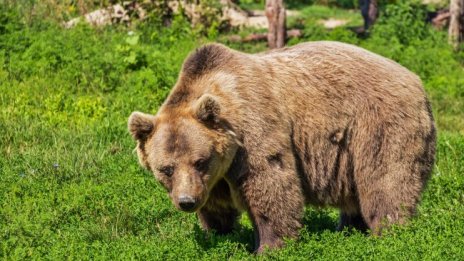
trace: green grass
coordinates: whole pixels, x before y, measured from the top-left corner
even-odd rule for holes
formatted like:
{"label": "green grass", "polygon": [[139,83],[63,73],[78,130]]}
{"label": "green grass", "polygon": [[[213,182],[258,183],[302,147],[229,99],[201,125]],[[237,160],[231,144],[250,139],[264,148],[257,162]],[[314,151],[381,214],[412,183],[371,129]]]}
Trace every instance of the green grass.
{"label": "green grass", "polygon": [[[134,110],[155,113],[174,83],[183,60],[190,51],[208,40],[191,32],[182,20],[176,20],[171,29],[158,29],[153,25],[142,25],[130,36],[125,28],[93,29],[83,26],[66,31],[53,24],[42,24],[35,27],[23,26],[14,13],[2,13],[0,23],[0,258],[8,260],[30,259],[209,259],[213,260],[274,259],[306,260],[317,259],[334,260],[359,259],[464,260],[464,94],[463,65],[458,61],[462,55],[453,53],[446,43],[446,34],[428,29],[422,34],[416,35],[424,25],[410,24],[410,31],[402,31],[398,17],[407,18],[404,13],[395,14],[393,10],[373,31],[370,37],[362,40],[345,28],[328,31],[311,24],[302,25],[306,37],[298,41],[328,39],[354,43],[396,60],[421,76],[432,102],[439,133],[436,167],[423,196],[418,215],[406,226],[392,228],[383,237],[369,237],[359,233],[335,232],[338,214],[334,209],[306,208],[303,228],[299,239],[288,242],[286,248],[261,256],[252,255],[253,234],[249,219],[243,215],[239,228],[230,235],[218,236],[201,231],[196,216],[175,211],[163,189],[148,172],[139,167],[133,149],[135,145],[127,132],[127,117]],[[263,44],[234,44],[235,48],[252,52],[265,49]]]}
{"label": "green grass", "polygon": [[334,19],[347,21],[347,24],[344,26],[362,26],[363,22],[361,14],[359,10],[349,10],[334,8],[330,8],[326,6],[318,5],[309,5],[311,6],[306,6],[301,9],[299,9],[300,15],[294,18],[289,16],[289,24],[291,27],[292,23],[309,24],[317,22],[321,20]]}

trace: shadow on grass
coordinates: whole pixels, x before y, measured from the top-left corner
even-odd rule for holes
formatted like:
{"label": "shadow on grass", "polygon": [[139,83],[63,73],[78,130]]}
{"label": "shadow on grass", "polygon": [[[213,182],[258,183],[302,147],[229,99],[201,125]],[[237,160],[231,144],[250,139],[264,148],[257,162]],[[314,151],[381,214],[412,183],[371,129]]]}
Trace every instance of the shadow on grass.
{"label": "shadow on grass", "polygon": [[[220,235],[213,232],[207,232],[201,229],[200,225],[196,224],[194,228],[195,232],[195,239],[202,248],[203,250],[207,251],[212,248],[216,248],[228,243],[237,243],[244,246],[251,253],[254,249],[254,233],[252,228],[248,228],[241,225],[238,225],[236,229],[232,233],[225,235]],[[303,220],[304,229],[311,234],[321,234],[325,232],[338,233],[342,233],[347,236],[353,235],[355,233],[359,233],[355,230],[345,230],[342,232],[337,232],[338,218],[334,218],[330,211],[325,209],[317,210],[307,208]]]}
{"label": "shadow on grass", "polygon": [[212,248],[216,248],[222,245],[226,244],[230,242],[237,243],[247,247],[245,248],[251,253],[254,249],[254,234],[253,229],[244,227],[239,224],[230,234],[224,235],[217,234],[214,232],[209,232],[202,230],[199,224],[196,224],[194,228],[195,232],[195,239],[200,246],[201,246],[203,250],[207,251]]}
{"label": "shadow on grass", "polygon": [[324,231],[337,232],[338,219],[333,219],[329,214],[328,210],[315,210],[307,208],[303,219],[304,229],[309,232],[319,234],[323,233]]}
{"label": "shadow on grass", "polygon": [[354,228],[349,228],[347,227],[342,230],[338,230],[340,216],[338,214],[336,218],[333,217],[332,210],[328,209],[316,210],[311,209],[307,209],[303,220],[304,228],[306,231],[312,234],[321,234],[327,231],[333,233],[341,233],[346,236],[349,236],[360,233],[364,235],[368,235],[369,234],[367,230],[358,230]]}

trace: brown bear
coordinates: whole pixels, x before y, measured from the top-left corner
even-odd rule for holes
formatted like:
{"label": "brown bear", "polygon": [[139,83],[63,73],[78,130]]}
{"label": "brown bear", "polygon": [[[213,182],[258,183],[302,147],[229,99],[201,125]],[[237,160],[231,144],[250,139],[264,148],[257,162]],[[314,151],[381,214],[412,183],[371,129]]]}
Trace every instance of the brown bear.
{"label": "brown bear", "polygon": [[376,234],[390,224],[401,224],[414,214],[422,191],[430,175],[434,160],[436,135],[431,109],[420,80],[417,76],[395,62],[355,46],[334,42],[323,41],[306,43],[258,54],[245,54],[218,44],[210,44],[196,50],[185,61],[177,82],[170,94],[155,116],[137,112],[131,114],[128,125],[130,132],[137,142],[137,151],[141,165],[153,172],[157,180],[166,188],[173,203],[178,209],[188,212],[196,212],[204,229],[225,233],[232,231],[240,212],[247,211],[255,231],[256,251],[281,246],[284,238],[296,237],[301,226],[305,204],[337,207],[341,212],[339,228],[369,229]]}

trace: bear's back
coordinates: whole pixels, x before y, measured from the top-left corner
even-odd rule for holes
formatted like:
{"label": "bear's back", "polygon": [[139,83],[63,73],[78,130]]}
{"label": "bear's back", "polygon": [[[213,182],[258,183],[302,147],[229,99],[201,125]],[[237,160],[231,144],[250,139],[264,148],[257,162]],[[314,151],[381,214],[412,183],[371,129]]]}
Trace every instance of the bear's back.
{"label": "bear's back", "polygon": [[361,113],[375,112],[384,116],[396,118],[395,115],[418,115],[427,110],[427,100],[420,79],[413,73],[396,62],[355,46],[337,42],[321,41],[304,43],[291,47],[256,55],[261,66],[273,67],[275,82],[257,88],[267,88],[280,94],[276,96],[280,99],[285,99],[285,104],[289,105],[289,114],[321,114],[321,118],[343,114],[353,117]]}
{"label": "bear's back", "polygon": [[[289,75],[295,79],[300,78],[295,76],[302,75],[319,84],[330,83],[330,88],[337,88],[348,87],[351,92],[352,88],[359,89],[364,89],[365,93],[375,91],[394,93],[405,95],[411,93],[424,95],[421,82],[417,75],[416,75],[401,65],[391,60],[356,46],[339,42],[325,41],[318,41],[304,43],[274,51],[258,54],[261,59],[269,62],[275,66],[280,67],[282,72],[289,72]],[[405,87],[408,91],[404,91]]]}

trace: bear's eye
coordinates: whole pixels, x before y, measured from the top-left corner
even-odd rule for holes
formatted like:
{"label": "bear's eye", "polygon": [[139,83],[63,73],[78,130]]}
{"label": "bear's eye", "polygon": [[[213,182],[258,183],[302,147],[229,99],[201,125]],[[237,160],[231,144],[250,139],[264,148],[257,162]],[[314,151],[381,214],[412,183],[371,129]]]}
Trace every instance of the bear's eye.
{"label": "bear's eye", "polygon": [[200,159],[196,161],[195,160],[194,167],[198,172],[204,173],[208,171],[209,165],[209,159]]}
{"label": "bear's eye", "polygon": [[171,177],[172,176],[174,171],[174,167],[172,166],[165,166],[163,167],[162,167],[158,169],[159,171],[160,172],[169,177]]}

